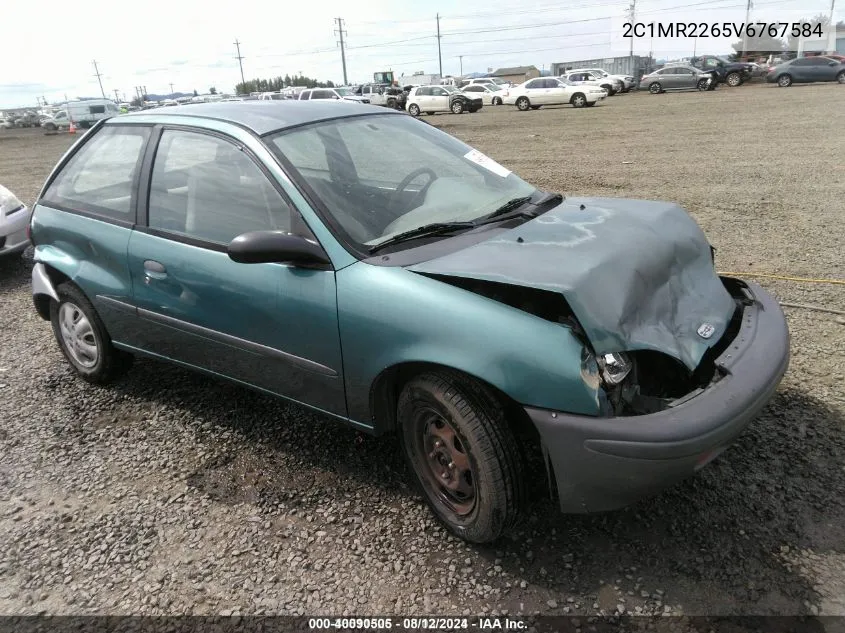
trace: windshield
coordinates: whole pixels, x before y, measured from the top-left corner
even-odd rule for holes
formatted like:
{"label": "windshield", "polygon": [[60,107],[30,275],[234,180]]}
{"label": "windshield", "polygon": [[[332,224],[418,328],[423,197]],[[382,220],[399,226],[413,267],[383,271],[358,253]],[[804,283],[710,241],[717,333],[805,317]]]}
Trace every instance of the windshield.
{"label": "windshield", "polygon": [[[505,168],[451,136],[411,116],[391,115],[370,115],[335,119],[278,133],[269,140],[270,149],[291,165],[299,177],[309,186],[328,212],[327,222],[360,251],[398,234],[432,223],[474,220],[487,215],[514,198],[531,195],[537,190]],[[392,152],[384,150],[388,147],[412,147],[414,151]]]}
{"label": "windshield", "polygon": [[567,78],[563,77],[558,77],[554,78],[562,85],[567,86],[574,85]]}
{"label": "windshield", "polygon": [[345,88],[335,88],[334,90],[341,96],[348,96],[348,95],[352,94],[351,90],[352,89],[348,88],[343,87]]}

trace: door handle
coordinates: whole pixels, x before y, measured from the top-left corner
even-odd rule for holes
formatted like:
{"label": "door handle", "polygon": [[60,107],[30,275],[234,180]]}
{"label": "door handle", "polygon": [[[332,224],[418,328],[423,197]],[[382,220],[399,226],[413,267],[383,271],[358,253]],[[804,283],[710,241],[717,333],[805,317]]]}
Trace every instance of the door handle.
{"label": "door handle", "polygon": [[144,263],[144,269],[145,279],[148,283],[150,279],[164,279],[167,275],[165,266],[159,262],[152,260],[146,260]]}

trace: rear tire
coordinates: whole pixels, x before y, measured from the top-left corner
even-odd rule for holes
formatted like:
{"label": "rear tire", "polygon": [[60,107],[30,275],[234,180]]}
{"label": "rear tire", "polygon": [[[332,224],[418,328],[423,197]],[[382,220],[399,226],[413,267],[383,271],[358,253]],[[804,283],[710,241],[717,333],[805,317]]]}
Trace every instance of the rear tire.
{"label": "rear tire", "polygon": [[521,111],[526,111],[530,109],[530,103],[527,97],[522,96],[518,98],[515,103],[516,107]]}
{"label": "rear tire", "polygon": [[520,517],[524,498],[524,466],[520,448],[507,424],[502,406],[486,388],[472,380],[454,372],[445,371],[427,373],[409,381],[400,395],[397,407],[402,452],[426,501],[434,513],[447,528],[462,539],[475,543],[490,543],[513,526]]}
{"label": "rear tire", "polygon": [[61,350],[71,366],[80,377],[89,382],[99,384],[111,382],[126,372],[131,367],[133,356],[115,348],[105,327],[95,309],[83,292],[74,283],[66,282],[55,288],[60,301],[50,301],[50,316],[54,334]]}
{"label": "rear tire", "polygon": [[845,71],[843,71],[838,74],[836,79],[839,84],[845,84]]}

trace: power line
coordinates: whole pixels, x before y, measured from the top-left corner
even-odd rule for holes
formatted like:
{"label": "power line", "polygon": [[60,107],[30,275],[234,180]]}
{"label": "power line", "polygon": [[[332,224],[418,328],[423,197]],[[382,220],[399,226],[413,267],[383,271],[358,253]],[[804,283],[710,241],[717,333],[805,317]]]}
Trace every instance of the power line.
{"label": "power line", "polygon": [[96,60],[93,60],[93,64],[95,69],[95,76],[97,77],[103,98],[106,98],[105,92],[103,88],[103,85],[101,79],[102,74],[99,72]]}
{"label": "power line", "polygon": [[339,27],[335,31],[339,36],[339,44],[341,52],[343,75],[344,86],[348,84],[347,75],[347,70],[345,57],[344,40],[344,36],[345,32],[343,28],[343,19],[339,17],[334,19]]}
{"label": "power line", "polygon": [[237,39],[234,43],[236,47],[237,53],[236,59],[238,60],[240,68],[240,72],[242,80],[242,84],[246,83],[245,81],[242,63],[242,59],[244,58],[241,54],[239,47],[240,43]]}

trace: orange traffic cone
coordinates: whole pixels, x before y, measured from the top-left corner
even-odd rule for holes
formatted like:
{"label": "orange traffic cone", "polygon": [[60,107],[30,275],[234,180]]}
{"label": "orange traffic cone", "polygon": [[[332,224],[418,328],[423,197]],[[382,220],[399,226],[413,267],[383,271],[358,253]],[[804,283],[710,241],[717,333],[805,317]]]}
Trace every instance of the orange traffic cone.
{"label": "orange traffic cone", "polygon": [[69,134],[74,134],[76,133],[76,129],[75,125],[73,121],[71,121],[70,124],[68,131]]}

